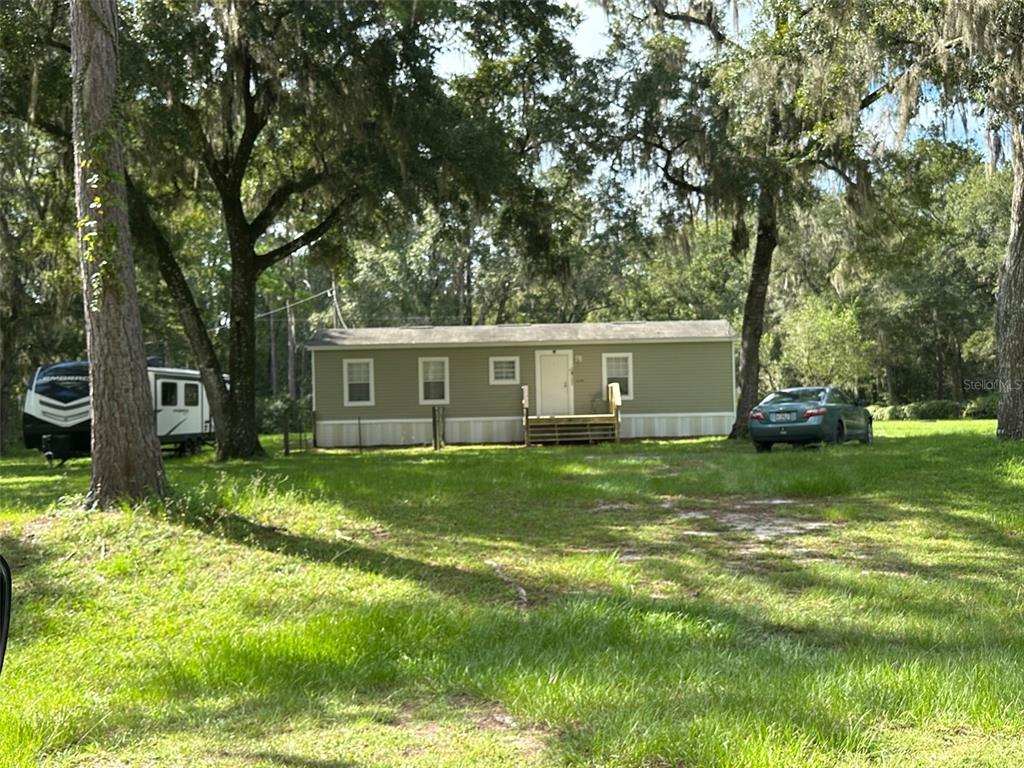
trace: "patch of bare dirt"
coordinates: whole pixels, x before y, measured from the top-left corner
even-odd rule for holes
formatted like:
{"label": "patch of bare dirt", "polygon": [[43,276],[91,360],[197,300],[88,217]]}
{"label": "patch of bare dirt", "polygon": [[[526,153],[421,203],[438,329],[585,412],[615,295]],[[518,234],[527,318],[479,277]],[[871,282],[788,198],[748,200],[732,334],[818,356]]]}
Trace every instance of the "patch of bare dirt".
{"label": "patch of bare dirt", "polygon": [[695,508],[685,508],[681,506],[682,498],[677,496],[661,496],[661,507],[673,511],[676,519],[713,522],[725,527],[726,531],[691,530],[683,533],[692,536],[713,536],[736,531],[747,533],[757,539],[768,539],[813,533],[837,527],[837,523],[825,521],[781,516],[777,510],[782,506],[798,503],[794,500],[781,498],[755,499],[726,499],[714,501],[714,506]]}
{"label": "patch of bare dirt", "polygon": [[525,758],[536,757],[544,751],[546,738],[552,734],[540,727],[527,725],[518,721],[499,704],[492,702],[483,703],[468,696],[460,696],[449,699],[452,706],[463,711],[464,715],[479,729],[490,731],[500,732],[514,739],[517,752]]}
{"label": "patch of bare dirt", "polygon": [[42,538],[50,530],[58,523],[59,519],[58,515],[54,514],[45,514],[27,522],[22,526],[21,537],[23,540],[30,541]]}
{"label": "patch of bare dirt", "polygon": [[622,502],[600,501],[590,510],[593,512],[629,512],[637,509],[639,505],[631,503]]}
{"label": "patch of bare dirt", "polygon": [[621,562],[634,562],[644,560],[646,556],[641,553],[633,550],[623,550],[618,552],[618,560]]}

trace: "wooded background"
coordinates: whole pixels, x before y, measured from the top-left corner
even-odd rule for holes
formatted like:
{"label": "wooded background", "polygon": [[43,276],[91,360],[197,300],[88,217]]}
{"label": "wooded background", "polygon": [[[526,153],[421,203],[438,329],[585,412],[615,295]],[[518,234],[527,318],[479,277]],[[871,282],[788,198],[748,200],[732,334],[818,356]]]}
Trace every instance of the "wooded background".
{"label": "wooded background", "polygon": [[[220,455],[251,455],[282,398],[301,400],[309,391],[308,357],[300,347],[315,329],[344,322],[351,326],[727,318],[743,333],[742,408],[768,387],[824,382],[849,387],[876,403],[975,398],[1016,380],[1011,340],[1024,338],[1020,317],[1024,169],[1021,2],[841,2],[673,3],[639,0],[587,7],[551,2],[465,2],[264,3],[262,2],[121,3],[119,112],[125,139],[129,206],[146,351],[173,366],[201,367],[211,383],[230,373],[233,390],[221,393],[226,421],[246,427]],[[76,245],[68,5],[61,0],[8,0],[0,8],[0,414],[3,442],[17,441],[19,400],[36,365],[85,356],[82,292]],[[607,47],[584,56],[573,42],[584,13],[607,21]]]}

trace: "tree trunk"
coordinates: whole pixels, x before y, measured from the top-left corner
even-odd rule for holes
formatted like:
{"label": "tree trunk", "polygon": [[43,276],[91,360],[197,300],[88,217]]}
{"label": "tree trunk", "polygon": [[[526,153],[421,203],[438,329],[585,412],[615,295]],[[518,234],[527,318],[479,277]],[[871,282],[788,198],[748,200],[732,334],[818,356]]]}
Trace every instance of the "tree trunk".
{"label": "tree trunk", "polygon": [[245,459],[264,457],[265,453],[259,441],[256,416],[255,368],[256,364],[255,343],[255,302],[258,273],[253,265],[254,255],[250,246],[246,249],[238,248],[232,255],[232,277],[230,287],[230,323],[229,360],[230,394],[227,403],[227,421],[223,436],[218,438],[218,460],[241,458]]}
{"label": "tree trunk", "polygon": [[20,277],[15,271],[13,251],[19,247],[16,237],[9,237],[4,222],[0,222],[0,234],[4,239],[0,253],[0,457],[4,454],[6,447],[12,439],[13,419],[11,415],[15,411],[11,407],[16,353],[21,316],[21,308],[25,299],[25,291]]}
{"label": "tree trunk", "polygon": [[4,265],[0,262],[0,456],[4,455],[6,447],[11,439],[12,424],[10,404],[12,400],[11,393],[16,345],[18,324],[18,313],[16,304],[3,296],[4,292],[3,282],[8,279],[4,274]]}
{"label": "tree trunk", "polygon": [[175,257],[170,243],[150,212],[148,202],[143,192],[128,177],[127,184],[129,203],[132,218],[133,232],[139,243],[151,252],[178,313],[198,366],[210,406],[211,416],[220,441],[221,430],[227,426],[227,404],[230,394],[224,380],[223,370],[212,343],[204,320],[181,268]]}
{"label": "tree trunk", "polygon": [[765,308],[773,256],[778,240],[778,228],[776,216],[776,203],[774,191],[762,187],[758,199],[757,231],[752,268],[745,304],[741,337],[740,362],[740,392],[735,422],[730,433],[729,438],[745,438],[749,435],[748,422],[748,413],[757,404],[760,366],[760,344],[763,333]]}
{"label": "tree trunk", "polygon": [[[277,401],[279,395],[278,369],[277,359],[276,326],[274,310],[271,306],[269,316],[269,374],[272,398]],[[270,306],[269,300],[267,305]]]}
{"label": "tree trunk", "polygon": [[467,246],[464,268],[464,287],[463,300],[462,323],[465,325],[473,325],[474,288],[473,263],[473,254],[471,246]]}
{"label": "tree trunk", "polygon": [[71,5],[72,90],[79,250],[81,258],[92,406],[92,481],[86,500],[86,506],[104,508],[119,500],[166,494],[167,488],[160,446],[157,437],[138,304],[124,180],[124,161],[116,108],[118,68],[118,20],[115,0],[78,0]]}
{"label": "tree trunk", "polygon": [[287,377],[288,395],[289,399],[294,400],[298,397],[296,374],[296,348],[297,344],[296,335],[296,319],[293,305],[290,301],[286,304],[287,326],[287,351],[288,355],[287,366]]}
{"label": "tree trunk", "polygon": [[1012,155],[1014,179],[1010,216],[1011,224],[1006,258],[1001,268],[996,315],[998,381],[1000,393],[997,433],[1001,439],[1024,439],[1024,123],[1018,122],[1012,127]]}
{"label": "tree trunk", "polygon": [[951,370],[953,394],[953,398],[957,403],[962,403],[964,399],[963,370],[963,361],[961,344],[958,339],[954,339],[951,352]]}

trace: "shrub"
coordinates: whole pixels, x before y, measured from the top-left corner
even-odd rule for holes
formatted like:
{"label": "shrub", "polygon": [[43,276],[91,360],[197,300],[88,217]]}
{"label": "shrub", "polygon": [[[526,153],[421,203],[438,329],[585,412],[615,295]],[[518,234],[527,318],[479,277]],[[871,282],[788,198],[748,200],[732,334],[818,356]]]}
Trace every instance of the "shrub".
{"label": "shrub", "polygon": [[872,405],[867,408],[873,419],[877,421],[890,421],[903,420],[907,418],[904,409],[905,407],[901,405]]}
{"label": "shrub", "polygon": [[992,419],[997,417],[998,413],[999,396],[998,393],[990,393],[981,396],[969,402],[964,411],[964,418],[977,419]]}
{"label": "shrub", "polygon": [[901,418],[908,420],[913,420],[921,418],[920,413],[921,402],[911,402],[898,407],[901,409],[902,414]]}
{"label": "shrub", "polygon": [[891,407],[882,405],[868,405],[867,409],[874,421],[881,421],[890,420],[891,418],[889,414]]}
{"label": "shrub", "polygon": [[908,419],[936,420],[959,419],[961,415],[961,405],[953,400],[927,400],[907,404],[902,406],[903,418]]}

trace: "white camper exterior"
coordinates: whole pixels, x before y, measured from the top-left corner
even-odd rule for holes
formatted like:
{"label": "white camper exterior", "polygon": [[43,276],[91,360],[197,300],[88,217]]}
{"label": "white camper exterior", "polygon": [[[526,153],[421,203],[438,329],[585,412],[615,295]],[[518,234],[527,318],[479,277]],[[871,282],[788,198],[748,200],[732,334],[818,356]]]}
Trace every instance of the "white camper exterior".
{"label": "white camper exterior", "polygon": [[[52,458],[64,459],[77,455],[87,455],[90,449],[91,408],[88,361],[67,361],[37,368],[26,394],[23,412],[23,431],[26,447],[39,449]],[[195,452],[202,443],[212,440],[214,429],[208,399],[198,371],[190,369],[151,367],[147,370],[152,396],[152,404],[157,433],[161,444],[176,447],[183,452]]]}

